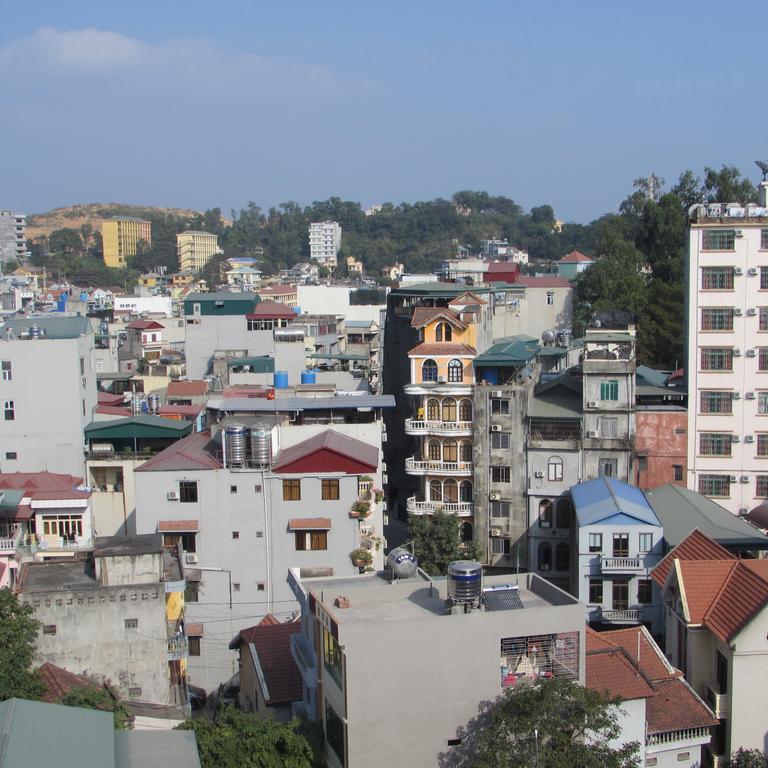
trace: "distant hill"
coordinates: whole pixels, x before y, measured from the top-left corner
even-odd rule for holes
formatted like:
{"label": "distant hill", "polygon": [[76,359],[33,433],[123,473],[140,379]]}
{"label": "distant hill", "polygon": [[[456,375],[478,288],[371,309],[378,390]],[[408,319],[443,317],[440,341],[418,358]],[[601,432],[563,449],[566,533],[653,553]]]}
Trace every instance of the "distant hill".
{"label": "distant hill", "polygon": [[[43,213],[27,215],[27,238],[31,240],[37,237],[50,235],[53,230],[64,228],[78,229],[85,224],[90,224],[94,230],[100,230],[100,225],[103,220],[118,215],[141,217],[151,214],[160,215],[168,214],[183,218],[191,218],[203,212],[187,209],[153,207],[116,203],[94,203],[60,207]],[[222,216],[222,221],[227,225],[231,225],[231,220]]]}

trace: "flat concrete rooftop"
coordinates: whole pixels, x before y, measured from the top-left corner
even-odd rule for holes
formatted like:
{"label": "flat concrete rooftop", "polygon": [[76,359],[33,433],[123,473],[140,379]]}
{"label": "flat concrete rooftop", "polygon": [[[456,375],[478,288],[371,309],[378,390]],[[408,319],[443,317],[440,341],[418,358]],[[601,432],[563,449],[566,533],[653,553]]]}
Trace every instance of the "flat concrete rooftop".
{"label": "flat concrete rooftop", "polygon": [[93,561],[89,559],[79,560],[73,559],[69,561],[31,562],[23,565],[19,585],[19,591],[23,593],[32,592],[47,592],[59,590],[63,591],[72,589],[97,588],[99,584],[95,577]]}

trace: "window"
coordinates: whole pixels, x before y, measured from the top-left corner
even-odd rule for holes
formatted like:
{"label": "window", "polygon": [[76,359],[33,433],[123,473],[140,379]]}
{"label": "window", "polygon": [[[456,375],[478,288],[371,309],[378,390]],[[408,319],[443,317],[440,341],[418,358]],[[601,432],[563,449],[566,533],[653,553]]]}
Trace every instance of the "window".
{"label": "window", "polygon": [[4,402],[4,416],[5,420],[10,421],[15,419],[15,408],[14,401],[8,400]]}
{"label": "window", "polygon": [[510,503],[502,501],[492,501],[490,504],[490,513],[492,518],[509,518],[510,512]]}
{"label": "window", "polygon": [[325,734],[326,740],[329,746],[333,751],[341,764],[345,766],[345,732],[343,722],[326,700],[325,725]]}
{"label": "window", "polygon": [[647,553],[652,551],[653,547],[653,533],[639,533],[639,553]]}
{"label": "window", "polygon": [[184,598],[185,602],[196,603],[199,599],[199,582],[187,581],[184,594]]}
{"label": "window", "polygon": [[638,603],[642,605],[647,605],[652,603],[652,581],[649,579],[638,579]]}
{"label": "window", "polygon": [[760,498],[768,498],[768,475],[757,475],[756,478],[756,496]]}
{"label": "window", "polygon": [[85,359],[86,358],[83,357],[79,358],[79,363],[80,375],[83,376],[85,375]]}
{"label": "window", "polygon": [[234,592],[240,591],[241,584],[238,582],[233,582],[232,585],[233,591],[236,591]]}
{"label": "window", "polygon": [[57,625],[53,624],[46,624],[48,625],[43,625],[42,630],[43,634],[53,635],[57,635]]}
{"label": "window", "polygon": [[735,230],[731,229],[708,229],[703,231],[702,244],[702,250],[707,251],[715,251],[734,250],[735,242]]}
{"label": "window", "polygon": [[473,418],[473,411],[472,402],[467,399],[461,399],[459,406],[459,420],[465,422],[471,422]]}
{"label": "window", "polygon": [[43,534],[46,536],[55,536],[60,537],[69,542],[75,542],[78,537],[82,537],[82,515],[43,515]]}
{"label": "window", "polygon": [[138,618],[126,618],[124,622],[125,629],[137,629],[139,625]]}
{"label": "window", "polygon": [[498,450],[507,450],[510,446],[510,433],[503,433],[495,432],[491,434],[491,448]]}
{"label": "window", "polygon": [[505,399],[491,398],[491,414],[506,415],[509,413],[509,400]]}
{"label": "window", "polygon": [[323,653],[324,669],[340,688],[343,688],[343,653],[335,638],[325,627],[322,627]]}
{"label": "window", "polygon": [[510,483],[511,471],[509,466],[495,466],[491,468],[491,482],[496,483]]}
{"label": "window", "polygon": [[230,493],[232,494],[236,494],[238,491],[238,487],[235,485],[231,485],[230,488]]}
{"label": "window", "polygon": [[759,307],[759,331],[768,331],[768,307]]}
{"label": "window", "polygon": [[645,764],[645,768],[653,768],[658,765],[657,764],[657,758],[655,757],[646,757]]}
{"label": "window", "polygon": [[768,229],[763,228],[761,231],[761,241],[760,250],[768,250]]}
{"label": "window", "polygon": [[442,484],[440,480],[434,479],[430,481],[429,490],[429,501],[442,501]]}
{"label": "window", "polygon": [[283,499],[285,501],[301,501],[301,483],[300,479],[285,479],[282,481]]}
{"label": "window", "polygon": [[447,742],[447,746],[452,747],[456,746],[460,746],[462,744],[462,740],[461,736],[456,738],[448,739]]}
{"label": "window", "polygon": [[461,502],[473,502],[473,486],[471,481],[465,480],[461,482],[459,488],[459,498]]}
{"label": "window", "polygon": [[464,367],[461,361],[457,359],[451,359],[448,364],[448,382],[459,382],[463,381]]}
{"label": "window", "polygon": [[456,422],[457,409],[456,400],[452,397],[448,397],[443,400],[442,405],[442,420],[445,422]]}
{"label": "window", "polygon": [[553,505],[551,501],[547,499],[545,499],[539,502],[539,527],[544,528],[551,528],[553,515]]}
{"label": "window", "polygon": [[731,456],[731,446],[732,438],[730,433],[720,433],[702,432],[699,436],[699,454],[705,456],[709,455],[716,456]]}
{"label": "window", "polygon": [[690,752],[686,751],[687,752],[683,752],[677,753],[677,754],[676,758],[678,762],[682,762],[687,761],[690,759]]}
{"label": "window", "polygon": [[471,463],[473,459],[472,443],[468,441],[461,441],[459,448],[459,461],[466,463]]}
{"label": "window", "polygon": [[436,382],[438,377],[438,370],[437,363],[431,359],[423,361],[422,368],[422,382]]}
{"label": "window", "polygon": [[734,271],[733,267],[702,267],[702,290],[733,290],[734,284]]}
{"label": "window", "polygon": [[232,531],[232,539],[235,540],[239,540],[240,536],[239,535],[239,531]]}
{"label": "window", "polygon": [[458,442],[454,439],[448,439],[443,442],[443,462],[458,462]]}
{"label": "window", "polygon": [[563,462],[561,458],[556,456],[550,458],[548,461],[548,481],[563,481]]}
{"label": "window", "polygon": [[8,460],[17,460],[18,457],[17,452],[6,452],[5,455],[5,459]]}
{"label": "window", "polygon": [[673,477],[674,481],[679,482],[683,480],[683,466],[676,464],[672,466],[673,470]]}
{"label": "window", "polygon": [[733,330],[733,321],[734,313],[733,308],[719,308],[707,307],[701,309],[701,331],[729,331]]}
{"label": "window", "polygon": [[759,433],[757,436],[757,455],[763,457],[768,456],[768,433]]}
{"label": "window", "polygon": [[716,370],[729,371],[733,370],[733,349],[729,347],[703,347],[701,350],[701,369],[706,371],[709,370],[714,371]]}
{"label": "window", "polygon": [[612,608],[615,610],[627,610],[629,607],[629,581],[626,579],[618,579],[613,581],[612,586],[612,599],[613,597]]}
{"label": "window", "polygon": [[768,289],[768,267],[760,267],[760,290],[764,290]]}
{"label": "window", "polygon": [[198,657],[201,655],[201,638],[198,636],[188,636],[188,650],[189,656],[193,656]]}
{"label": "window", "polygon": [[444,341],[449,342],[452,340],[452,327],[447,323],[442,322],[438,323],[435,329],[435,341],[440,342]]}
{"label": "window", "polygon": [[441,446],[439,440],[430,440],[428,444],[428,456],[430,461],[441,461]]}
{"label": "window", "polygon": [[258,582],[257,585],[257,591],[265,591],[265,583],[263,582]]}
{"label": "window", "polygon": [[758,350],[758,370],[763,372],[768,371],[768,347],[759,347]]}
{"label": "window", "polygon": [[128,689],[129,696],[133,698],[137,698],[141,696],[142,694],[142,688],[140,687],[132,687]]}
{"label": "window", "polygon": [[322,479],[321,484],[321,496],[322,500],[339,500],[340,494],[339,479]]}
{"label": "window", "polygon": [[511,554],[511,544],[509,538],[497,537],[491,537],[491,550],[494,555],[507,555]]}
{"label": "window", "polygon": [[732,405],[733,393],[728,391],[702,391],[700,395],[700,413],[725,414],[732,414]]}
{"label": "window", "polygon": [[570,567],[570,548],[568,544],[564,542],[556,544],[555,551],[555,570],[561,572],[568,571]]}
{"label": "window", "polygon": [[613,548],[612,550],[614,558],[625,558],[629,556],[629,533],[614,533],[612,536],[613,544]]}
{"label": "window", "polygon": [[318,531],[299,531],[295,532],[295,549],[298,551],[306,551],[327,550],[327,530]]}
{"label": "window", "polygon": [[546,297],[546,302],[547,306],[553,306],[554,304],[554,293],[552,292],[547,292]]}
{"label": "window", "polygon": [[551,570],[552,564],[552,548],[549,542],[541,542],[538,547],[538,570],[543,571],[547,571]]}
{"label": "window", "polygon": [[185,503],[196,503],[198,500],[198,486],[197,481],[179,481],[179,494],[180,502]]}
{"label": "window", "polygon": [[557,501],[556,516],[556,528],[561,529],[569,529],[571,520],[571,503],[569,498],[562,498]]}
{"label": "window", "polygon": [[591,553],[602,553],[602,533],[588,533],[588,551]]}
{"label": "window", "polygon": [[438,400],[434,399],[430,399],[427,403],[427,420],[432,421],[440,421],[440,405]]}
{"label": "window", "polygon": [[601,476],[612,477],[616,477],[618,473],[618,459],[609,457],[600,457],[598,461],[598,474]]}
{"label": "window", "polygon": [[589,579],[589,593],[588,602],[591,604],[602,605],[603,601],[603,581],[600,579]]}
{"label": "window", "polygon": [[710,474],[700,475],[698,481],[698,492],[709,497],[715,497],[730,498],[730,482],[729,475]]}
{"label": "window", "polygon": [[599,432],[601,438],[613,439],[618,438],[618,417],[599,417]]}
{"label": "window", "polygon": [[12,365],[11,361],[2,361],[0,364],[0,369],[2,373],[2,381],[12,381]]}
{"label": "window", "polygon": [[600,383],[600,400],[607,401],[618,401],[618,380],[607,380]]}

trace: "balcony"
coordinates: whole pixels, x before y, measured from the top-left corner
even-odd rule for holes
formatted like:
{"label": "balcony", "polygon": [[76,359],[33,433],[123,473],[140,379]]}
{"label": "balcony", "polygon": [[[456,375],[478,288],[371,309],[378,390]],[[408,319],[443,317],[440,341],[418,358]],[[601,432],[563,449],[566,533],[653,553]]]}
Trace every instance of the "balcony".
{"label": "balcony", "polygon": [[628,609],[602,609],[600,613],[601,620],[606,623],[631,624],[640,622],[640,610],[636,608]]}
{"label": "balcony", "polygon": [[430,421],[411,419],[405,419],[405,433],[411,435],[431,435],[429,434],[448,436],[472,436],[473,422],[459,421],[454,422],[442,421]]}
{"label": "balcony", "polygon": [[650,734],[646,737],[646,747],[662,746],[666,749],[677,747],[700,745],[708,744],[711,737],[710,729],[706,727],[700,728],[693,728],[676,731]]}
{"label": "balcony", "polygon": [[167,661],[176,661],[188,658],[188,640],[186,636],[181,636],[168,639],[167,644]]}
{"label": "balcony", "polygon": [[469,382],[442,382],[426,381],[428,382],[406,384],[403,389],[406,395],[450,394],[454,396],[459,395],[464,395],[471,396],[473,392],[473,383]]}
{"label": "balcony", "polygon": [[728,695],[724,693],[719,693],[717,684],[707,684],[706,689],[706,701],[715,714],[715,716],[719,719],[728,717]]}
{"label": "balcony", "polygon": [[411,457],[406,459],[405,468],[407,474],[419,476],[430,475],[444,475],[454,477],[464,476],[469,477],[473,475],[473,464],[470,462],[449,462],[426,460],[418,460]]}
{"label": "balcony", "polygon": [[0,538],[0,554],[5,555],[14,554],[21,543],[23,535],[23,530],[20,526],[13,535],[14,536],[8,537]]}
{"label": "balcony", "polygon": [[408,514],[423,515],[431,515],[441,510],[447,513],[453,513],[460,517],[472,517],[474,506],[472,502],[453,502],[431,501],[419,501],[414,497],[407,498],[406,507]]}
{"label": "balcony", "polygon": [[601,559],[601,569],[603,573],[637,573],[644,570],[643,559],[634,557],[609,557],[603,556]]}

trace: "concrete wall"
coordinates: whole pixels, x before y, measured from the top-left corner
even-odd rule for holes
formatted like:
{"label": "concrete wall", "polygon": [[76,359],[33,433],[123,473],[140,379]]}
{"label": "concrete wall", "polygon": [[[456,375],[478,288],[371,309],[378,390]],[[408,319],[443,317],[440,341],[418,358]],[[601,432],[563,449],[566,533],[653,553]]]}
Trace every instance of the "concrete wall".
{"label": "concrete wall", "polygon": [[315,285],[298,285],[297,289],[298,293],[298,304],[303,314],[343,314],[347,320],[362,320],[379,322],[381,311],[385,309],[385,305],[351,305],[349,298],[350,290],[349,286]]}
{"label": "concrete wall", "polygon": [[[685,487],[687,472],[687,410],[683,408],[672,410],[655,410],[651,407],[636,408],[635,417],[636,436],[635,441],[634,484],[643,489],[652,489],[669,482],[676,482]],[[681,466],[683,480],[675,480],[674,465]],[[641,466],[640,455],[645,457],[645,467]]]}
{"label": "concrete wall", "polygon": [[[122,459],[88,459],[86,463],[86,483],[95,489],[91,499],[95,535],[102,536],[124,535],[135,533],[135,479],[134,470],[146,460]],[[116,481],[122,490],[115,490]]]}
{"label": "concrete wall", "polygon": [[103,586],[126,586],[141,585],[157,583],[163,577],[163,562],[161,552],[148,554],[101,557],[95,557],[96,576]]}

